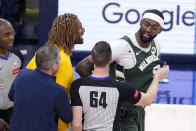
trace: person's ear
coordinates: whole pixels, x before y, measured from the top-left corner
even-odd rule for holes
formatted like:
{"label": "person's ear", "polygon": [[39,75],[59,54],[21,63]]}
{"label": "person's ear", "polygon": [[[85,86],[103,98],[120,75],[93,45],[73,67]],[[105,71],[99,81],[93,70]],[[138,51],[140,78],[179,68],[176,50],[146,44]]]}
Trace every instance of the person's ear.
{"label": "person's ear", "polygon": [[162,31],[163,29],[162,26],[159,32],[159,35]]}
{"label": "person's ear", "polygon": [[92,64],[93,62],[93,60],[91,54],[89,57],[89,60]]}
{"label": "person's ear", "polygon": [[53,65],[52,63],[50,68],[52,71],[53,72],[56,70],[57,66],[56,62],[55,64],[54,62]]}
{"label": "person's ear", "polygon": [[109,61],[110,64],[113,63],[113,59],[111,57]]}
{"label": "person's ear", "polygon": [[143,18],[140,22],[140,27],[141,27],[143,20]]}

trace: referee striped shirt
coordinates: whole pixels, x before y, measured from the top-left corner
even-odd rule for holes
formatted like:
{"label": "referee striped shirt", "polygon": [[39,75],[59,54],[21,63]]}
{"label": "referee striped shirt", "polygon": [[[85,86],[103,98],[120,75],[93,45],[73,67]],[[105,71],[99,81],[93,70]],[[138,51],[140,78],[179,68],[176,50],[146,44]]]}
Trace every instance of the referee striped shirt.
{"label": "referee striped shirt", "polygon": [[8,93],[11,87],[11,85],[22,66],[24,60],[23,56],[19,50],[20,49],[13,48],[9,50],[8,55],[9,56],[5,57],[0,56],[0,110],[3,110],[8,109],[13,106],[13,102],[9,100],[8,95]]}
{"label": "referee striped shirt", "polygon": [[120,123],[119,125],[120,119],[120,106],[122,101],[128,101],[134,104],[135,104],[139,101],[141,97],[141,93],[139,92],[129,84],[128,83],[118,82],[112,79],[108,76],[109,77],[100,78],[96,78],[92,76],[88,76],[90,77],[86,77],[78,79],[72,83],[71,90],[71,105],[74,106],[82,106],[83,110],[83,130],[88,131],[120,131]]}

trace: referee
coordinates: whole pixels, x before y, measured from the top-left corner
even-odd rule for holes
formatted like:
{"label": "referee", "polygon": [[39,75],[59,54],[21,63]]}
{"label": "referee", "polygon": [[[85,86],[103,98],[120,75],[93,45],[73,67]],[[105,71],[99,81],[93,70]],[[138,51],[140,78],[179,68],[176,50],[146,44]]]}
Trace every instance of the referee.
{"label": "referee", "polygon": [[80,78],[73,82],[71,88],[71,102],[73,114],[72,131],[91,131],[89,130],[98,131],[120,131],[120,115],[119,117],[120,111],[120,106],[122,101],[128,101],[137,106],[146,106],[151,105],[158,89],[158,84],[159,80],[166,78],[168,74],[169,68],[167,65],[157,70],[154,76],[153,81],[149,87],[148,92],[144,93],[138,91],[131,85],[127,83],[118,82],[110,78],[109,73],[109,64],[112,63],[111,52],[110,46],[107,42],[101,41],[96,44],[92,50],[91,55],[89,58],[94,65],[94,70],[93,74],[87,77]]}
{"label": "referee", "polygon": [[1,120],[0,123],[5,122],[9,124],[10,122],[12,112],[13,108],[13,102],[9,100],[8,95],[8,93],[11,87],[11,85],[14,80],[16,76],[19,72],[23,64],[24,60],[23,56],[19,49],[13,48],[14,38],[15,32],[13,27],[11,23],[8,21],[2,18],[0,18],[0,116]]}

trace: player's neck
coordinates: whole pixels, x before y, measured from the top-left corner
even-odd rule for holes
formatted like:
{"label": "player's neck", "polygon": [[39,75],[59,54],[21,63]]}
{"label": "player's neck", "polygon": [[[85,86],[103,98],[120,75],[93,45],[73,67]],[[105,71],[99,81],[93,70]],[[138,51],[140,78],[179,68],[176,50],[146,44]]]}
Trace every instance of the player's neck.
{"label": "player's neck", "polygon": [[0,56],[5,57],[9,56],[8,55],[8,50],[6,49],[0,49]]}
{"label": "player's neck", "polygon": [[105,67],[96,67],[95,66],[94,71],[92,75],[94,77],[105,77],[109,76],[109,68]]}

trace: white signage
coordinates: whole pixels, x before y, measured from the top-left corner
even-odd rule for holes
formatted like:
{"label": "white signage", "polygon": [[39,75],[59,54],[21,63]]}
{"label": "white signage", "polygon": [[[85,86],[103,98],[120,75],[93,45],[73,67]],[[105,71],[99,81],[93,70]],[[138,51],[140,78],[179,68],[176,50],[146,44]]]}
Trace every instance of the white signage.
{"label": "white signage", "polygon": [[103,40],[108,41],[115,40],[120,38],[126,34],[132,32],[136,32],[139,28],[139,24],[142,15],[145,10],[150,9],[157,9],[164,13],[163,14],[165,18],[164,30],[156,38],[161,45],[161,53],[180,54],[194,54],[195,36],[195,0],[140,0],[70,0],[72,1],[64,0],[59,0],[58,7],[58,15],[66,13],[72,13],[77,15],[82,23],[85,29],[84,38],[84,45],[75,45],[75,50],[90,51],[96,42]]}

